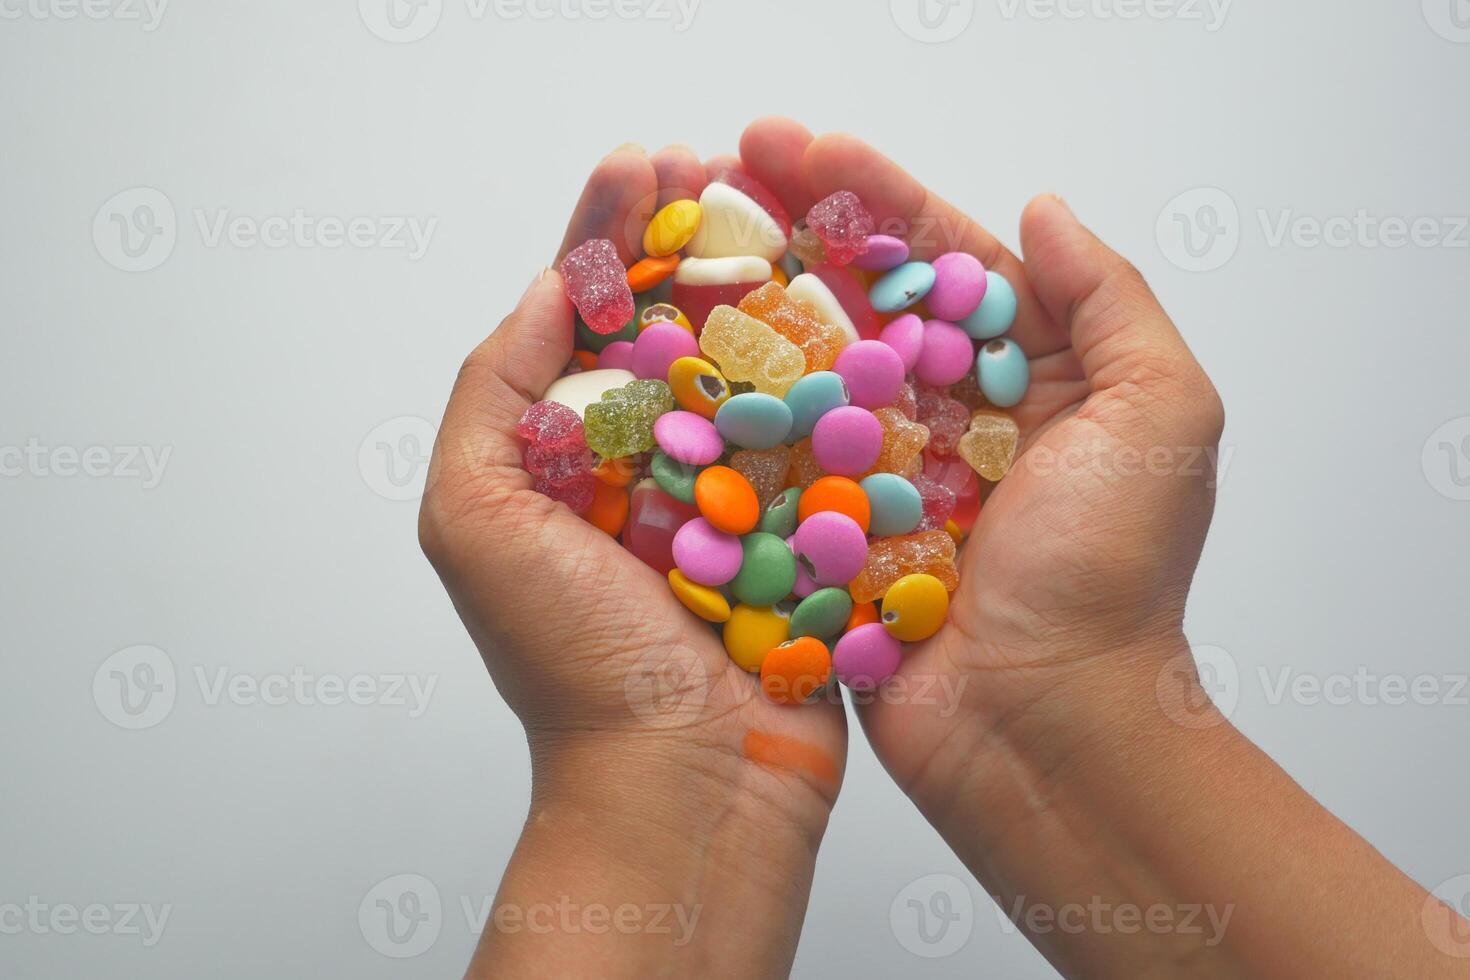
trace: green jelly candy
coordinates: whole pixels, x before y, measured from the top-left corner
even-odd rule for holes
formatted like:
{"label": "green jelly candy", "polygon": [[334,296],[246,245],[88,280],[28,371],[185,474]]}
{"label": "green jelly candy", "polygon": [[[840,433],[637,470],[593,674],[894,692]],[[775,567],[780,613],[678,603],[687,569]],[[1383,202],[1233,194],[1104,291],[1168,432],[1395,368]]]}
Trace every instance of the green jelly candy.
{"label": "green jelly candy", "polygon": [[660,450],[654,453],[650,467],[652,475],[660,487],[671,496],[680,501],[691,504],[695,503],[694,490],[695,481],[702,468],[677,461]]}
{"label": "green jelly candy", "polygon": [[791,617],[790,634],[793,638],[804,636],[827,638],[837,635],[845,625],[852,611],[853,603],[848,593],[842,588],[829,587],[813,592],[797,606]]}
{"label": "green jelly candy", "polygon": [[769,606],[783,599],[790,593],[796,582],[797,568],[795,556],[782,538],[772,534],[756,532],[744,536],[741,540],[743,555],[740,571],[728,586],[738,601],[752,606]]}
{"label": "green jelly candy", "polygon": [[796,486],[785,490],[774,498],[761,517],[758,526],[760,532],[775,535],[784,539],[794,534],[798,524],[798,507],[801,489]]}
{"label": "green jelly candy", "polygon": [[610,344],[616,341],[625,341],[632,342],[636,340],[638,332],[637,324],[639,311],[635,311],[634,317],[618,330],[609,334],[598,334],[591,330],[578,314],[575,318],[575,348],[583,350],[588,350],[594,353],[600,353]]}
{"label": "green jelly candy", "polygon": [[662,415],[673,410],[673,396],[666,382],[653,379],[640,379],[603,393],[601,400],[587,406],[584,417],[586,442],[590,449],[605,459],[627,456],[648,451],[656,445],[653,431],[654,423]]}

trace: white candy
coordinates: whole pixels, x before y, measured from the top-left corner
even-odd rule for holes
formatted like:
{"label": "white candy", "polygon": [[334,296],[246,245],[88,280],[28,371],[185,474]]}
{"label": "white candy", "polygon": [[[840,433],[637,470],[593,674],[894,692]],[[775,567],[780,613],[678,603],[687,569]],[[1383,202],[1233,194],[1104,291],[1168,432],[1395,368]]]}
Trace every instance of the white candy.
{"label": "white candy", "polygon": [[585,417],[586,406],[600,400],[603,393],[623,386],[635,380],[636,376],[632,372],[621,369],[599,369],[567,375],[556,380],[546,390],[542,399],[556,402],[572,409],[581,417]]}
{"label": "white candy", "polygon": [[698,258],[715,258],[756,255],[774,262],[784,254],[788,246],[787,238],[771,215],[747,195],[727,184],[715,182],[707,185],[700,198],[702,217],[699,227],[686,247],[686,254]]}
{"label": "white candy", "polygon": [[771,263],[764,258],[748,255],[713,258],[684,258],[677,267],[674,276],[674,282],[684,285],[723,285],[743,283],[763,283],[769,281],[773,275]]}
{"label": "white candy", "polygon": [[824,322],[839,327],[846,336],[846,343],[850,344],[857,343],[861,339],[854,325],[835,296],[822,280],[814,274],[805,273],[792,278],[787,288],[787,294],[790,299],[805,301],[815,307],[818,314]]}

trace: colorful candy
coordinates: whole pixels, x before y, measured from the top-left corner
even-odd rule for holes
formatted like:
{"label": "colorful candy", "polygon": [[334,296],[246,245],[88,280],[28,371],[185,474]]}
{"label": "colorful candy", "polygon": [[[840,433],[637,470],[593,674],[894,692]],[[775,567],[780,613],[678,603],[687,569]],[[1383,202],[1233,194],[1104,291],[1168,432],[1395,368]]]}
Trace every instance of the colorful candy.
{"label": "colorful candy", "polygon": [[628,284],[627,275],[613,242],[606,239],[594,239],[583,243],[566,255],[560,267],[568,296],[589,328],[596,333],[605,334],[620,330],[634,317],[635,309],[632,291]]}
{"label": "colorful candy", "polygon": [[710,312],[699,340],[701,350],[718,365],[725,378],[732,381],[749,381],[760,392],[781,398],[805,371],[805,357],[798,347],[765,323],[729,305],[719,305]]}
{"label": "colorful candy", "polygon": [[634,380],[621,387],[603,393],[600,400],[587,406],[584,415],[587,444],[592,450],[605,458],[632,455],[650,450],[655,446],[654,426],[661,416],[673,410],[673,399],[665,382],[654,380]]}
{"label": "colorful candy", "polygon": [[981,391],[992,404],[1001,408],[1012,407],[1022,400],[1029,384],[1029,366],[1025,354],[1015,342],[1006,337],[987,342],[977,356],[976,371]]}
{"label": "colorful candy", "polygon": [[832,670],[832,659],[825,645],[814,637],[804,636],[784,642],[770,651],[762,661],[760,672],[763,692],[772,702],[784,704],[799,704],[808,700],[827,683]]}
{"label": "colorful candy", "polygon": [[806,224],[824,243],[828,260],[837,265],[847,265],[867,250],[869,236],[873,234],[875,227],[874,219],[856,195],[850,191],[837,191],[812,206],[806,217]]}
{"label": "colorful candy", "polygon": [[944,584],[936,577],[926,574],[911,574],[900,578],[889,587],[883,598],[881,612],[882,625],[894,638],[904,642],[917,642],[928,638],[938,631],[943,624],[948,612],[949,596]]}

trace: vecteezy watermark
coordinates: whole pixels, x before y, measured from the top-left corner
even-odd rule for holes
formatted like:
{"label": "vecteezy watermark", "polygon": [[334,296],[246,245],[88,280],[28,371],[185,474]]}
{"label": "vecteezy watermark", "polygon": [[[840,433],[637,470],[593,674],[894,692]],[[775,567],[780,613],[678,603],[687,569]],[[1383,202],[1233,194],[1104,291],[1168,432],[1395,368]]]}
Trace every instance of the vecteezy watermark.
{"label": "vecteezy watermark", "polygon": [[1023,18],[1039,21],[1115,21],[1128,22],[1141,20],[1172,21],[1201,24],[1206,32],[1215,33],[1223,27],[1234,0],[995,0],[1005,20]]}
{"label": "vecteezy watermark", "polygon": [[1447,421],[1432,433],[1424,444],[1421,456],[1422,469],[1428,483],[1436,492],[1448,499],[1459,501],[1470,501],[1470,416],[1464,416]]}
{"label": "vecteezy watermark", "polygon": [[975,11],[975,0],[890,0],[890,13],[895,23],[902,32],[915,40],[925,43],[944,43],[957,37],[967,29],[973,19]]}
{"label": "vecteezy watermark", "polygon": [[[381,707],[402,709],[411,720],[423,717],[438,686],[438,675],[313,672],[300,665],[283,672],[248,673],[221,666],[210,668],[195,664],[190,673],[201,704],[210,708],[227,704],[241,708],[264,707]],[[103,717],[118,727],[133,730],[152,728],[167,719],[175,707],[180,691],[179,675],[171,658],[158,647],[142,645],[121,649],[105,659],[94,674],[92,689],[94,703]]]}
{"label": "vecteezy watermark", "polygon": [[710,676],[699,656],[693,649],[684,648],[673,651],[662,649],[645,651],[630,667],[624,677],[624,694],[627,705],[637,718],[650,727],[665,729],[684,727],[695,723],[702,715],[709,698]]}
{"label": "vecteezy watermark", "polygon": [[394,501],[419,500],[422,496],[437,430],[433,423],[417,416],[400,416],[383,422],[366,435],[359,447],[358,458],[359,472],[364,482],[373,492],[386,499]]}
{"label": "vecteezy watermark", "polygon": [[1201,480],[1208,489],[1217,489],[1223,485],[1235,454],[1235,446],[1165,446],[1140,447],[1115,444],[1099,440],[1058,451],[1042,446],[1033,447],[1022,456],[1016,465],[1039,477],[1070,477],[1089,475],[1108,480],[1138,476],[1179,477]]}
{"label": "vecteezy watermark", "polygon": [[115,936],[138,937],[143,947],[151,948],[161,940],[173,908],[172,904],[133,903],[129,902],[107,904],[94,902],[79,906],[69,902],[48,902],[35,895],[29,895],[25,902],[0,902],[0,935],[73,935],[80,931],[95,936]]}
{"label": "vecteezy watermark", "polygon": [[[352,215],[315,214],[300,206],[277,214],[245,214],[229,208],[193,208],[190,213],[201,246],[210,249],[229,247],[237,250],[338,249],[403,251],[409,261],[418,261],[426,254],[438,225],[438,218],[396,214]],[[125,272],[146,272],[160,267],[172,254],[179,240],[180,224],[172,201],[157,188],[142,186],[121,191],[104,202],[93,217],[92,234],[97,253],[109,264]]]}
{"label": "vecteezy watermark", "polygon": [[[1362,208],[1338,214],[1321,215],[1303,214],[1291,208],[1277,209],[1256,208],[1255,216],[1265,248],[1392,250],[1405,248],[1461,250],[1470,248],[1470,215],[1408,215],[1381,214]],[[1183,192],[1165,205],[1156,221],[1156,240],[1163,255],[1178,268],[1194,272],[1215,271],[1230,261],[1241,245],[1245,228],[1235,199],[1218,187],[1202,187]]]}
{"label": "vecteezy watermark", "polygon": [[[666,936],[673,947],[683,947],[692,940],[702,912],[702,904],[628,902],[611,905],[599,902],[581,902],[565,894],[552,901],[496,904],[494,895],[460,895],[457,900],[465,932],[480,936],[487,928],[503,934],[564,935],[641,935]],[[371,948],[390,958],[410,958],[423,954],[436,943],[446,924],[444,904],[438,887],[422,874],[407,873],[390,876],[370,887],[358,906],[358,920],[361,933]]]}
{"label": "vecteezy watermark", "polygon": [[105,21],[139,25],[146,34],[157,30],[171,0],[0,0],[0,20],[24,20],[69,22],[78,20]]}
{"label": "vecteezy watermark", "polygon": [[1434,32],[1449,41],[1464,44],[1470,44],[1470,0],[1422,0],[1422,9],[1425,20]]}
{"label": "vecteezy watermark", "polygon": [[920,958],[935,959],[951,956],[963,948],[971,936],[975,921],[973,898],[966,882],[951,874],[935,873],[919,878],[907,885],[896,894],[890,905],[889,921],[892,934],[904,949]]}
{"label": "vecteezy watermark", "polygon": [[1236,707],[1241,692],[1240,672],[1235,659],[1223,648],[1207,645],[1197,645],[1191,650],[1183,650],[1164,663],[1156,679],[1156,699],[1164,714],[1181,727],[1192,729],[1206,729],[1225,723]]}
{"label": "vecteezy watermark", "polygon": [[[491,18],[501,21],[566,22],[619,20],[668,23],[675,33],[684,33],[692,24],[702,0],[463,0],[465,17],[476,23]],[[384,41],[400,44],[413,43],[426,37],[438,27],[444,15],[444,0],[358,0],[359,17],[370,32]]]}
{"label": "vecteezy watermark", "polygon": [[48,446],[32,436],[24,445],[0,445],[0,478],[69,479],[73,478],[138,480],[143,490],[151,490],[159,486],[173,451],[173,446],[112,445],[93,445],[82,447],[71,445]]}
{"label": "vecteezy watermark", "polygon": [[1099,896],[1092,896],[1086,903],[1072,902],[1055,906],[1039,902],[1029,902],[1025,896],[1017,896],[1007,908],[997,905],[996,912],[1003,932],[1013,934],[1022,927],[1031,935],[1058,933],[1069,935],[1133,935],[1138,934],[1200,936],[1205,947],[1213,947],[1222,942],[1235,908],[1233,903],[1220,907],[1210,904],[1187,903],[1176,905],[1157,903],[1145,906],[1128,903],[1111,903]]}
{"label": "vecteezy watermark", "polygon": [[1426,898],[1421,909],[1421,923],[1426,934],[1434,946],[1446,955],[1457,958],[1470,957],[1470,874],[1463,874],[1446,880],[1434,888]]}
{"label": "vecteezy watermark", "polygon": [[1327,705],[1336,706],[1401,707],[1470,706],[1470,674],[1422,674],[1381,673],[1361,665],[1350,671],[1336,671],[1324,674],[1297,671],[1289,667],[1257,667],[1257,674],[1267,704],[1274,706],[1287,702],[1305,706]]}

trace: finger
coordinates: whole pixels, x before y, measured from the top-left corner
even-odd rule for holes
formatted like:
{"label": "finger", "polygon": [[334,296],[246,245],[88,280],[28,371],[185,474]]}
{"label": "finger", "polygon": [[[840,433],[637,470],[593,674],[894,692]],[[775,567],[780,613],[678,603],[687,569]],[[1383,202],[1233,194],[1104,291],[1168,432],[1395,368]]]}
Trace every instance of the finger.
{"label": "finger", "polygon": [[808,193],[802,176],[801,163],[804,152],[813,140],[812,134],[798,122],[782,117],[764,117],[748,125],[740,140],[740,157],[747,172],[774,193],[794,220],[803,217],[814,201]]}
{"label": "finger", "polygon": [[986,230],[927,189],[893,161],[856,138],[843,134],[827,134],[814,139],[802,158],[802,174],[807,190],[815,201],[843,189],[853,191],[873,215],[879,231],[908,239],[915,259],[931,259],[948,251],[963,251],[975,256],[984,266],[1004,276],[1017,291],[1018,315],[1010,335],[1030,357],[1042,357],[1063,349],[1069,341],[1065,330],[1050,317],[1027,286],[1022,262]]}
{"label": "finger", "polygon": [[640,147],[629,145],[615,150],[601,161],[590,176],[572,216],[556,260],[558,265],[567,253],[587,240],[600,238],[613,240],[625,265],[630,265],[642,256],[642,233],[657,201],[658,179],[648,158]]}
{"label": "finger", "polygon": [[1022,215],[1022,242],[1030,284],[1052,318],[1066,327],[1092,392],[1114,391],[1124,396],[1123,403],[1145,402],[1151,421],[1169,425],[1186,420],[1203,426],[1202,438],[1223,424],[1218,396],[1175,326],[1137,270],[1081,224],[1062,199],[1048,195],[1033,200]]}
{"label": "finger", "polygon": [[661,208],[676,200],[698,200],[707,182],[704,166],[691,149],[681,145],[666,146],[654,154],[650,160],[658,185],[657,207]]}
{"label": "finger", "polygon": [[740,157],[729,154],[721,154],[707,159],[704,164],[706,173],[711,180],[727,169],[745,172],[745,167]]}

